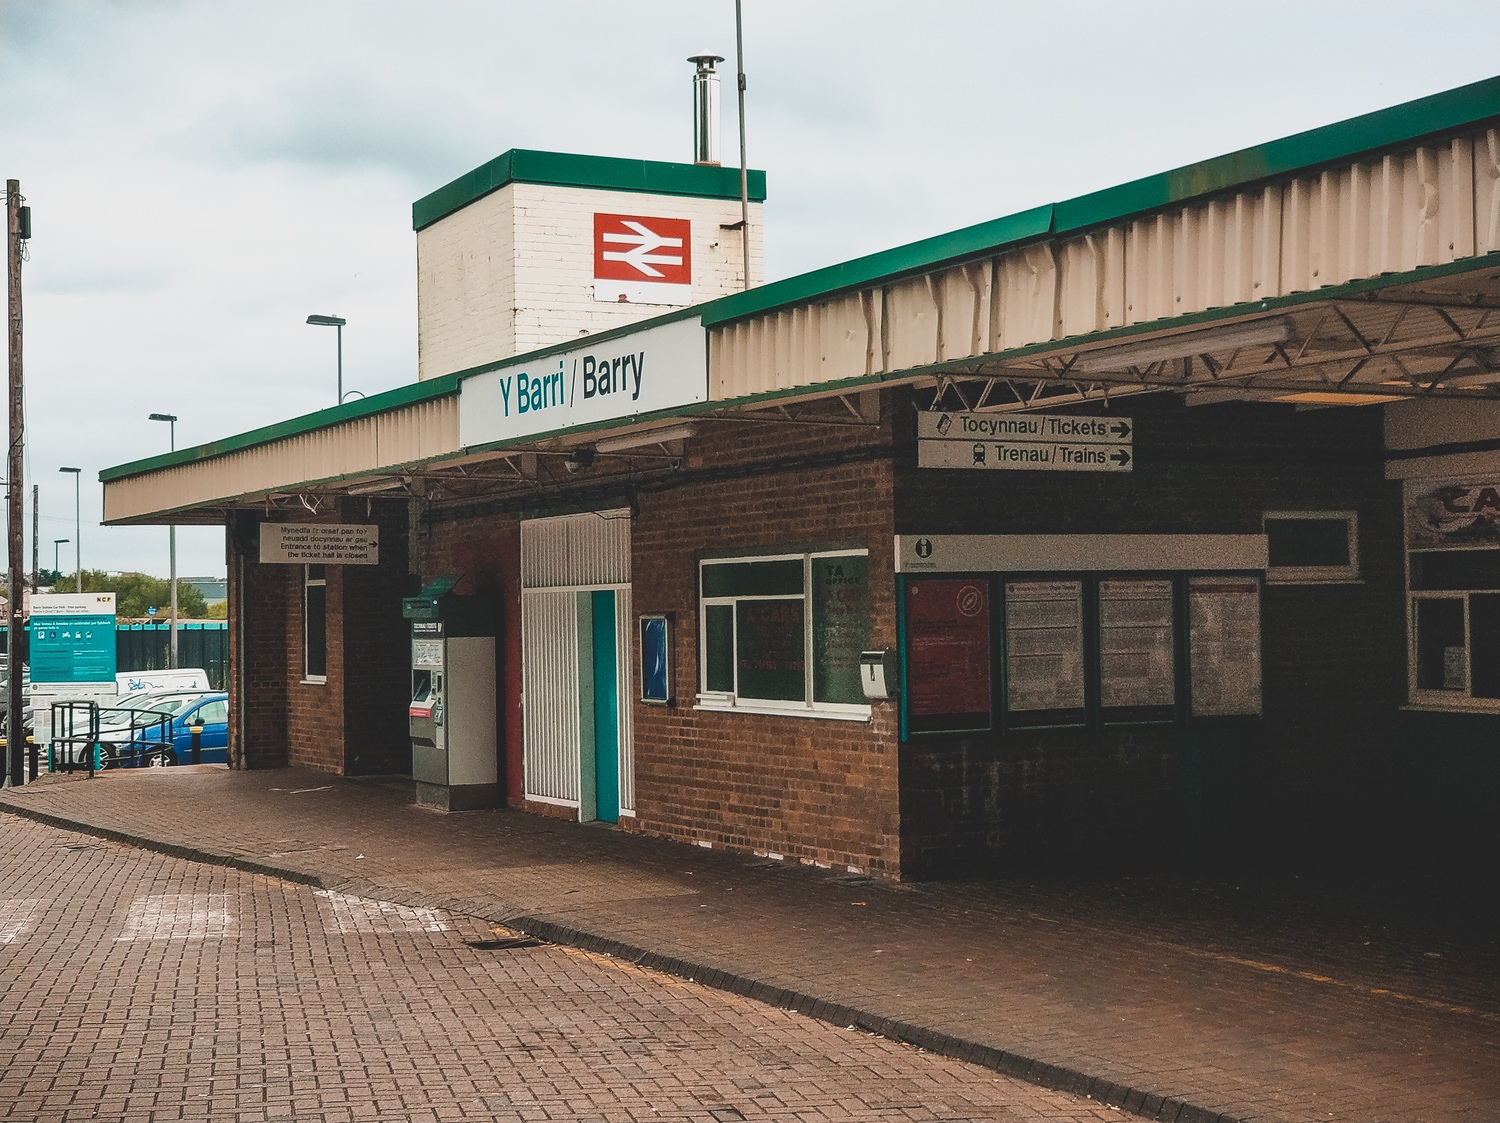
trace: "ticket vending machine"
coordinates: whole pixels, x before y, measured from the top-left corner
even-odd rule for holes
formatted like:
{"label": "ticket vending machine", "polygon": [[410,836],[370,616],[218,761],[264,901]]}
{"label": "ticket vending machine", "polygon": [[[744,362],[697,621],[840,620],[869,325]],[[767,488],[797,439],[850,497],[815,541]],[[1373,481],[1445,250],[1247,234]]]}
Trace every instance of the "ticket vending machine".
{"label": "ticket vending machine", "polygon": [[409,722],[417,800],[423,804],[452,812],[494,806],[499,802],[496,703],[496,613],[493,599],[484,595],[463,596],[452,594],[457,577],[441,577],[426,585],[417,596],[403,600],[403,613],[411,623],[411,661],[412,687]]}

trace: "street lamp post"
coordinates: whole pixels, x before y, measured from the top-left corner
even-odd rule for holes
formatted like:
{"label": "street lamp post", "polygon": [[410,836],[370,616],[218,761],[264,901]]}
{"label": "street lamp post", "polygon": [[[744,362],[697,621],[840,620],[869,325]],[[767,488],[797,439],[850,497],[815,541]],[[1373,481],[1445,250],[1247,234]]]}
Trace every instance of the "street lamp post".
{"label": "street lamp post", "polygon": [[342,386],[342,346],[341,339],[342,327],[347,323],[345,319],[335,316],[312,314],[307,317],[306,324],[320,326],[335,326],[337,333],[337,404],[343,404],[344,394]]}
{"label": "street lamp post", "polygon": [[[169,552],[170,612],[169,635],[169,667],[175,669],[178,665],[178,594],[176,564],[175,524],[169,524]],[[175,452],[175,422],[178,416],[162,413],[150,413],[149,420],[169,423],[169,450]]]}
{"label": "street lamp post", "polygon": [[59,567],[60,563],[59,558],[59,551],[60,545],[72,541],[68,538],[54,539],[54,574],[60,573]]}
{"label": "street lamp post", "polygon": [[60,467],[59,472],[73,474],[75,481],[75,535],[74,539],[75,549],[75,593],[81,593],[81,532],[81,467]]}

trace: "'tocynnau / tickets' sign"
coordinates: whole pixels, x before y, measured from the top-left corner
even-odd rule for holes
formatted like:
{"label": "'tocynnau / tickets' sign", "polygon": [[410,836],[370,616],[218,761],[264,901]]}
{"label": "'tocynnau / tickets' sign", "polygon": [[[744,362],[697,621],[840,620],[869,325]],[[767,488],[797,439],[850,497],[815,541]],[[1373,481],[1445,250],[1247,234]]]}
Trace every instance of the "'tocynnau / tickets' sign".
{"label": "'tocynnau / tickets' sign", "polygon": [[459,404],[460,443],[469,446],[558,431],[581,425],[621,419],[707,400],[706,337],[700,321],[692,317],[604,340],[582,342],[578,347],[533,361],[514,362],[462,381]]}

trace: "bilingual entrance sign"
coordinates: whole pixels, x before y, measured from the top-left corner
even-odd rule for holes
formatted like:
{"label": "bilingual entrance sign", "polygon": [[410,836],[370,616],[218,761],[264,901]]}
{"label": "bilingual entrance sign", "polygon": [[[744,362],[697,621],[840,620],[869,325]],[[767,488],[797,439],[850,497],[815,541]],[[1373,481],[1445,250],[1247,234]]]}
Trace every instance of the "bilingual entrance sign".
{"label": "bilingual entrance sign", "polygon": [[581,425],[620,420],[708,400],[706,334],[699,317],[694,316],[594,342],[585,341],[567,351],[512,363],[462,380],[459,401],[459,442],[466,447],[566,430]]}
{"label": "bilingual entrance sign", "polygon": [[30,636],[30,671],[33,684],[64,683],[112,683],[116,673],[116,594],[111,593],[39,594],[31,597]]}
{"label": "bilingual entrance sign", "polygon": [[378,565],[379,527],[373,524],[307,524],[266,522],[260,525],[260,562],[266,564],[309,564]]}
{"label": "bilingual entrance sign", "polygon": [[1131,472],[1134,464],[1133,440],[1134,424],[1130,418],[1040,414],[999,414],[964,412],[918,412],[918,467],[948,469]]}

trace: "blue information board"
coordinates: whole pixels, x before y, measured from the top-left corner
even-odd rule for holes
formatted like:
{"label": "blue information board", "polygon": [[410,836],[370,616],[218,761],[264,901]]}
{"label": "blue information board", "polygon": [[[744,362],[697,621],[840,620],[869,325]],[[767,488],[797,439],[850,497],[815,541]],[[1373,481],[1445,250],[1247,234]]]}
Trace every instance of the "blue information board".
{"label": "blue information board", "polygon": [[31,615],[28,623],[31,679],[32,683],[112,683],[116,676],[116,635],[115,594],[41,594],[31,598]]}

